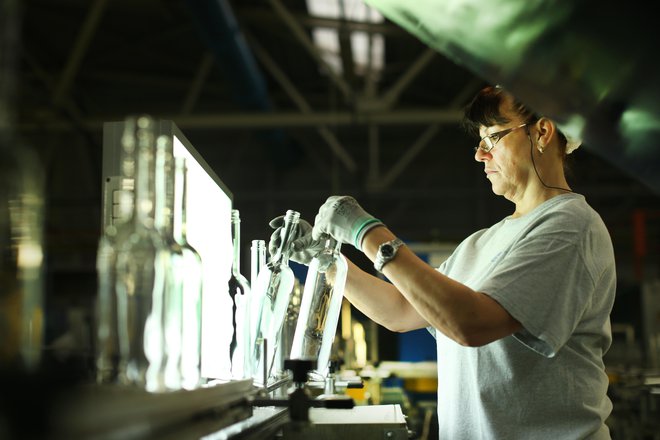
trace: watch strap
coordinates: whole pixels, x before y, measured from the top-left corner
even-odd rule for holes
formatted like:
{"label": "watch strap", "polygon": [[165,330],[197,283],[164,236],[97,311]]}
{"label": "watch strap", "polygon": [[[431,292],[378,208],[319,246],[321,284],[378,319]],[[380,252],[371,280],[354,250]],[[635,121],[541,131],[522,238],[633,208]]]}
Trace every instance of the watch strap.
{"label": "watch strap", "polygon": [[[399,248],[404,244],[402,240],[398,238],[394,239],[383,243],[379,246],[374,263],[374,267],[377,271],[382,273],[383,268],[387,263],[391,261],[395,258]],[[383,252],[386,248],[389,252],[387,254]]]}

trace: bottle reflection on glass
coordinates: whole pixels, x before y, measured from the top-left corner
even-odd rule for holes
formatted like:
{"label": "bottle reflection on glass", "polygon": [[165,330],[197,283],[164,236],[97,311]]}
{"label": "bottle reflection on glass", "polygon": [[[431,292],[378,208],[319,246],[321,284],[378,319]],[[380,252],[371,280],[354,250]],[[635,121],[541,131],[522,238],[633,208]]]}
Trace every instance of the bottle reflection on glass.
{"label": "bottle reflection on glass", "polygon": [[[254,319],[250,331],[251,343],[250,347],[254,347],[252,359],[256,367],[251,373],[256,382],[266,385],[273,372],[274,361],[280,339],[281,332],[294,285],[294,276],[289,264],[291,242],[295,237],[298,225],[300,214],[295,211],[289,210],[284,217],[284,224],[281,230],[281,237],[280,246],[273,255],[271,259],[259,273],[256,284],[253,288],[253,300],[250,316]],[[268,350],[263,350],[266,345]]]}
{"label": "bottle reflection on glass", "polygon": [[298,359],[316,359],[315,373],[325,377],[327,375],[332,345],[336,334],[338,324],[347,272],[347,264],[345,259],[339,251],[342,244],[325,234],[322,238],[325,242],[325,248],[316,255],[310,263],[304,287],[303,296],[291,351],[291,358]]}
{"label": "bottle reflection on glass", "polygon": [[232,301],[232,321],[233,329],[230,347],[231,370],[232,378],[239,379],[246,377],[245,370],[245,357],[248,330],[246,329],[249,318],[246,307],[250,293],[250,286],[247,280],[240,272],[240,212],[236,209],[231,210],[231,226],[233,250],[233,259],[231,275],[228,284],[230,297]]}
{"label": "bottle reflection on glass", "polygon": [[110,218],[110,224],[106,225],[99,239],[96,264],[97,273],[96,324],[96,383],[112,383],[116,381],[118,373],[119,354],[117,297],[116,293],[117,269],[117,258],[119,249],[132,231],[132,215],[134,199],[135,147],[135,140],[133,136],[135,119],[129,117],[125,122],[125,128],[121,143],[122,147],[121,157],[121,172],[119,190],[112,191],[111,180],[105,181],[104,198],[111,198],[114,203],[108,204],[104,202],[103,206],[115,206],[115,201],[118,209],[103,218]]}

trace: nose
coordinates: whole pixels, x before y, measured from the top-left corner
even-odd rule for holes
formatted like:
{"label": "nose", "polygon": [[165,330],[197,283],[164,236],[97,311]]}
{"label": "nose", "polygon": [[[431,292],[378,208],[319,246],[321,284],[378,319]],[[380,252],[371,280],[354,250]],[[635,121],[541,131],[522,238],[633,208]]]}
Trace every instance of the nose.
{"label": "nose", "polygon": [[484,162],[488,160],[492,157],[490,152],[484,152],[484,150],[478,147],[476,147],[474,157],[477,162]]}

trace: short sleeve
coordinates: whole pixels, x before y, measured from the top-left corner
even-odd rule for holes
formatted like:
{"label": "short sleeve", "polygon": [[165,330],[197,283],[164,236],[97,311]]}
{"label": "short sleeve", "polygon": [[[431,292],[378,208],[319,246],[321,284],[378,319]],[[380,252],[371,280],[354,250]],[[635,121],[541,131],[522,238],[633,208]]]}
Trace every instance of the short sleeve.
{"label": "short sleeve", "polygon": [[591,273],[579,251],[579,246],[564,237],[529,237],[521,240],[516,248],[503,258],[493,272],[480,287],[479,291],[489,295],[507,310],[525,328],[514,336],[521,342],[546,357],[553,357],[569,338],[579,322],[591,300],[595,283]]}

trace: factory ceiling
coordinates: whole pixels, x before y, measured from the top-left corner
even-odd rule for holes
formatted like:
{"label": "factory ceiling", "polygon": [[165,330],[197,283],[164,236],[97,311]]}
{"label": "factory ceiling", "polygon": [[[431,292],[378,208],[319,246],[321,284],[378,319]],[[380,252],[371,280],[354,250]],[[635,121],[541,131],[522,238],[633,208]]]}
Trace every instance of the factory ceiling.
{"label": "factory ceiling", "polygon": [[[49,215],[46,225],[52,271],[93,273],[95,248],[99,233],[101,198],[102,124],[139,112],[174,121],[234,194],[235,207],[242,211],[244,243],[269,236],[268,220],[292,208],[311,221],[321,203],[331,194],[351,194],[407,241],[455,242],[508,214],[512,205],[492,195],[481,168],[473,161],[473,140],[459,128],[461,109],[477,90],[494,78],[457,61],[455,53],[445,54],[393,21],[363,10],[362,2],[332,1],[337,17],[302,0],[111,0],[25,0],[23,7],[16,104],[19,135],[41,155],[48,181]],[[572,185],[600,212],[611,231],[622,263],[632,261],[635,254],[633,212],[650,214],[645,240],[658,241],[659,190],[633,172],[584,147],[574,153]]]}

